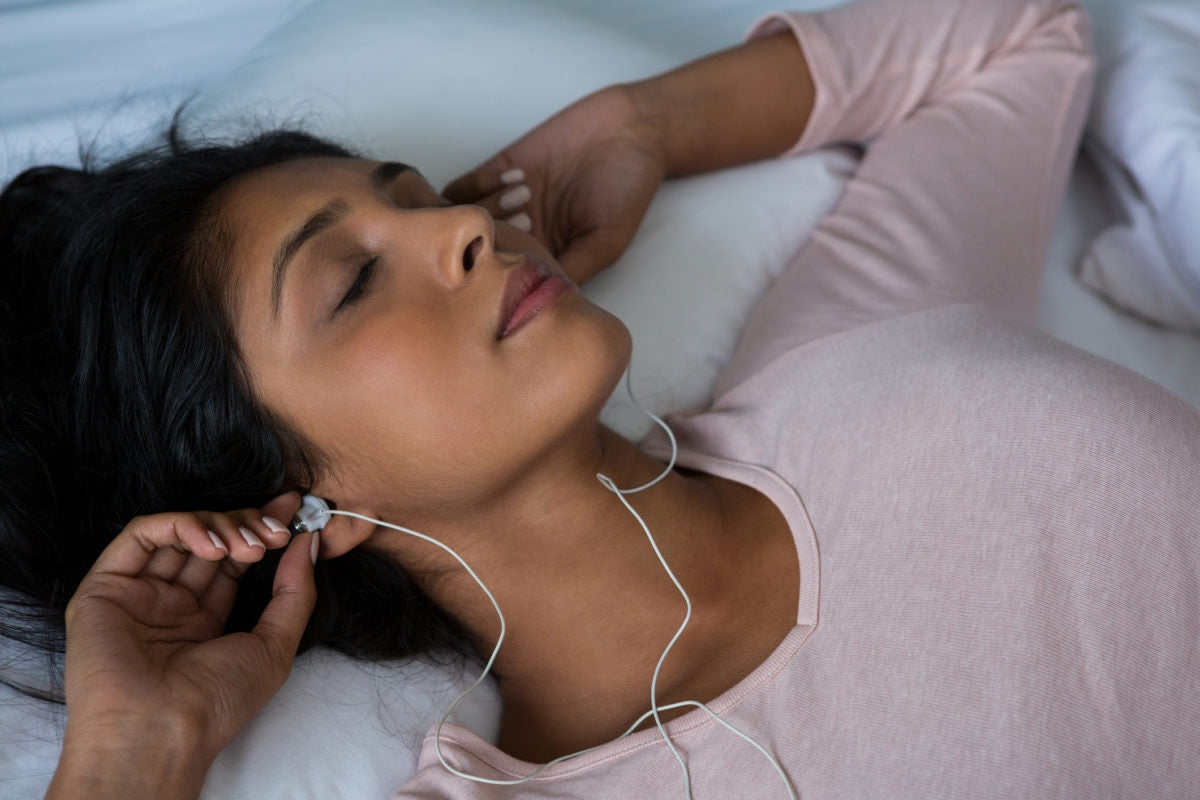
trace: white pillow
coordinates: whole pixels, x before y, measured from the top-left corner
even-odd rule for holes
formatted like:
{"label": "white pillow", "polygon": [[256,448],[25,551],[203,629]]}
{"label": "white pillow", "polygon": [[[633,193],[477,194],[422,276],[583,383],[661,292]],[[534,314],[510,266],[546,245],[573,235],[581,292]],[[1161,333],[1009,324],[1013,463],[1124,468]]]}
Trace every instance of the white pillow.
{"label": "white pillow", "polygon": [[[205,800],[232,798],[318,798],[322,800],[386,798],[414,774],[422,740],[457,695],[471,684],[478,672],[416,658],[389,664],[363,662],[320,648],[298,658],[285,685],[245,729],[222,751],[208,772],[201,797]],[[494,741],[499,729],[500,703],[494,683],[484,683],[456,708],[451,720]]]}
{"label": "white pillow", "polygon": [[1126,221],[1099,234],[1081,263],[1080,278],[1119,305],[1160,323],[1200,331],[1200,114],[1200,4],[1194,0],[1091,0],[1099,62],[1097,94],[1089,124],[1089,144]]}
{"label": "white pillow", "polygon": [[[201,797],[205,800],[236,798],[320,798],[324,800],[386,798],[414,773],[422,737],[475,675],[456,668],[422,659],[379,664],[356,661],[327,650],[315,649],[297,658],[286,684],[216,760],[209,770]],[[41,798],[57,765],[65,719],[63,706],[35,700],[0,684],[0,798]],[[497,735],[500,706],[494,684],[486,683],[456,709],[452,719],[492,740]],[[10,659],[22,664],[23,649],[12,642],[0,645],[6,675],[16,678],[27,677],[9,669]],[[36,677],[25,684],[40,685]]]}

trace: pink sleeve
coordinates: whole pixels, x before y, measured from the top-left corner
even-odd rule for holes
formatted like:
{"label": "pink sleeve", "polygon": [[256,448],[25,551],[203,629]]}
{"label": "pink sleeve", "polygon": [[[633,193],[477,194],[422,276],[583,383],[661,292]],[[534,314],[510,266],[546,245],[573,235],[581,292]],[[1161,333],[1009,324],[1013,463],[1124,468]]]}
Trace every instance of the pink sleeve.
{"label": "pink sleeve", "polygon": [[1033,319],[1046,250],[1085,119],[1093,75],[1089,21],[1073,0],[864,0],[826,12],[771,14],[752,27],[748,39],[790,29],[804,49],[816,87],[816,105],[806,130],[789,154],[812,150],[831,143],[872,141],[839,203],[756,308],[744,331],[738,352],[718,383],[718,392],[739,382],[779,353],[822,336],[876,320],[954,302],[987,301]]}

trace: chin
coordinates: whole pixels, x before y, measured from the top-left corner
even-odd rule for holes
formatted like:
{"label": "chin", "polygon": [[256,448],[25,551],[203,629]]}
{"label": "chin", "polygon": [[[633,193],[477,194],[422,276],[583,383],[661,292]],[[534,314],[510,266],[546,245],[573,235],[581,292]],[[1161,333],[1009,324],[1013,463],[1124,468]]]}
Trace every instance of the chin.
{"label": "chin", "polygon": [[589,303],[594,312],[594,319],[588,320],[585,334],[572,350],[571,359],[579,369],[572,369],[578,376],[579,389],[586,387],[588,391],[582,393],[578,402],[581,411],[585,409],[594,418],[598,418],[600,411],[620,382],[632,356],[632,337],[628,328],[619,318],[607,311]]}
{"label": "chin", "polygon": [[[525,395],[521,400],[534,439],[552,439],[593,430],[599,423],[599,415],[610,395],[619,384],[631,357],[632,339],[629,330],[619,318],[578,296],[572,299],[574,307],[556,309],[552,316],[536,320],[514,337],[513,366]],[[520,342],[516,341],[521,334],[532,334]]]}
{"label": "chin", "polygon": [[384,496],[422,498],[405,509],[416,521],[445,509],[482,508],[537,471],[537,466],[553,454],[587,447],[600,429],[599,415],[614,388],[618,386],[631,355],[632,337],[622,320],[576,296],[574,306],[535,320],[514,334],[503,349],[502,364],[484,365],[484,369],[500,367],[481,384],[479,373],[463,370],[464,384],[442,395],[440,403],[429,405],[420,422],[414,423],[411,406],[399,412],[400,417],[388,428],[404,458],[377,457],[373,464],[395,462]]}

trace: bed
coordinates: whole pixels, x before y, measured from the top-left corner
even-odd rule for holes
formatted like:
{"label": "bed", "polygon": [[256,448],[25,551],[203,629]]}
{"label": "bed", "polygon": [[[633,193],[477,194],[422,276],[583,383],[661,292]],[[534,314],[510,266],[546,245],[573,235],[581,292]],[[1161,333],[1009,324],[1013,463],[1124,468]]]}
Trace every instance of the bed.
{"label": "bed", "polygon": [[[367,154],[414,162],[438,186],[569,101],[604,84],[647,75],[735,42],[757,17],[776,6],[765,0],[605,0],[411,0],[176,0],[0,0],[0,172],[6,181],[30,163],[75,162],[81,140],[101,154],[119,152],[154,135],[183,101],[188,131],[228,136],[269,125],[296,124],[347,142]],[[1186,217],[1200,213],[1200,10],[1191,0],[1092,0],[1101,63],[1095,107],[1047,260],[1038,322],[1049,334],[1148,376],[1200,410],[1200,241]],[[660,413],[702,405],[751,305],[830,208],[858,162],[855,148],[839,147],[797,158],[750,165],[664,185],[630,251],[585,291],[626,321],[634,335],[633,386],[644,405]],[[204,798],[256,797],[385,798],[411,774],[423,734],[472,676],[470,666],[429,660],[363,665],[326,651],[301,656],[285,688],[218,759],[205,785]],[[0,686],[0,797],[41,797],[56,764],[63,710]],[[494,737],[500,712],[496,694],[487,684],[455,711],[455,721]],[[45,682],[45,666],[13,645],[0,643],[0,670],[25,683]],[[642,437],[650,424],[617,395],[604,411],[604,420],[627,436]],[[836,3],[807,0],[789,6],[814,9]]]}

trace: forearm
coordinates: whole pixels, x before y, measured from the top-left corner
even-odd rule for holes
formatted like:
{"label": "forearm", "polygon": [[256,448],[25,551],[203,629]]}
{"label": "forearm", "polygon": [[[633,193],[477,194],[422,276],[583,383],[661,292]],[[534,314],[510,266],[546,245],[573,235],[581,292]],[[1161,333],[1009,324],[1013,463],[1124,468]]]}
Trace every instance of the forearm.
{"label": "forearm", "polygon": [[[667,73],[626,85],[638,112],[660,147],[668,176],[688,175],[782,154],[797,145],[806,150],[835,142],[864,142],[885,134],[925,105],[945,102],[949,96],[973,84],[988,66],[1029,45],[1029,39],[1047,21],[1071,12],[1078,5],[1070,0],[957,0],[945,8],[920,0],[861,0],[828,11],[800,14],[775,14],[761,20],[747,43],[698,60]],[[1077,22],[1065,49],[1076,51],[1087,38],[1087,20]],[[819,112],[813,115],[819,93],[822,97]]]}
{"label": "forearm", "polygon": [[150,730],[145,726],[107,726],[102,729],[93,728],[86,732],[67,725],[62,754],[45,800],[65,800],[75,798],[135,800],[167,797],[182,800],[198,797],[212,759],[201,753],[195,744],[197,739],[175,726]]}
{"label": "forearm", "polygon": [[626,85],[639,114],[654,132],[668,178],[709,171],[776,156],[790,148],[804,131],[813,108],[815,91],[807,59],[795,37],[786,32],[762,38],[694,61],[665,74]]}

